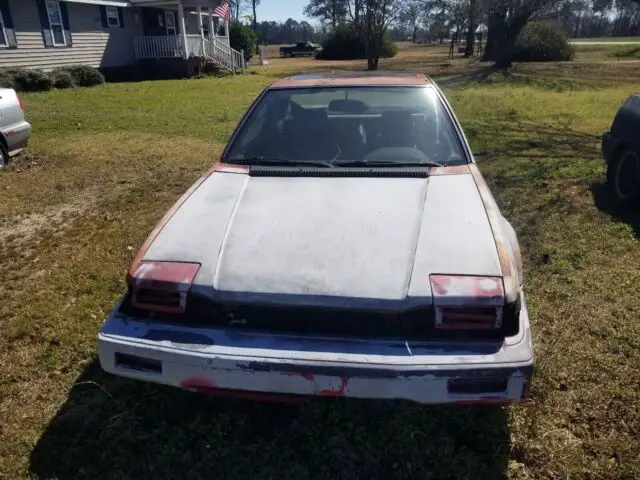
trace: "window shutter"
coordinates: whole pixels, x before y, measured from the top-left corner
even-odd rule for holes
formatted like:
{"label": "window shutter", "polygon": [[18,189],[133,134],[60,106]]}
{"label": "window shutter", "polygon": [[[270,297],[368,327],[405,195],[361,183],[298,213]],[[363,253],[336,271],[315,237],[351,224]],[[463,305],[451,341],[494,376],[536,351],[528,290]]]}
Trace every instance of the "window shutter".
{"label": "window shutter", "polygon": [[72,39],[69,22],[67,6],[66,2],[59,2],[62,19],[65,38],[66,44],[68,47],[72,46]]}
{"label": "window shutter", "polygon": [[16,37],[13,23],[10,10],[8,4],[8,0],[0,0],[0,8],[4,22],[5,27],[5,31],[7,39],[7,45],[14,48],[17,47],[17,41]]}
{"label": "window shutter", "polygon": [[123,9],[122,7],[118,7],[118,12],[120,28],[124,28],[125,24],[124,23],[124,14]]}
{"label": "window shutter", "polygon": [[104,6],[99,6],[101,21],[102,27],[104,28],[108,28],[108,22],[106,12],[106,7]]}
{"label": "window shutter", "polygon": [[38,8],[43,37],[44,47],[53,47],[53,41],[52,34],[50,29],[48,17],[46,7],[44,0],[36,0],[36,4]]}

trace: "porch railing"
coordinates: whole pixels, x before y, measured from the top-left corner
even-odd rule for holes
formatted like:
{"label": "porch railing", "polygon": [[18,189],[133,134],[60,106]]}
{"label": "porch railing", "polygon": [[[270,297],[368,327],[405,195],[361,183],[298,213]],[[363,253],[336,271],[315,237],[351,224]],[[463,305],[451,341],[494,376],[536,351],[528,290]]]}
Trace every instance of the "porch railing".
{"label": "porch railing", "polygon": [[[213,38],[204,40],[204,46],[201,35],[187,35],[187,47],[190,57],[202,57],[209,58],[224,68],[234,72],[245,71],[246,65],[244,54],[230,47],[226,39]],[[145,36],[134,38],[134,45],[135,54],[137,59],[184,58],[184,45],[182,36]]]}
{"label": "porch railing", "polygon": [[134,48],[136,59],[172,58],[184,57],[184,51],[182,37],[178,36],[144,36],[144,37],[134,37]]}

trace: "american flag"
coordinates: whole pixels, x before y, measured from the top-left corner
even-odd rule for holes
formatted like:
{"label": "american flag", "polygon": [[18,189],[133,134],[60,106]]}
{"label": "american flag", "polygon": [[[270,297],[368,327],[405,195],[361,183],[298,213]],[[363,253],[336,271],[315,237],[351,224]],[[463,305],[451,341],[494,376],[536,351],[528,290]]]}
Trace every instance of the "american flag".
{"label": "american flag", "polygon": [[215,8],[213,13],[220,18],[224,18],[225,20],[229,20],[231,15],[231,10],[230,6],[228,2],[224,2],[220,4]]}

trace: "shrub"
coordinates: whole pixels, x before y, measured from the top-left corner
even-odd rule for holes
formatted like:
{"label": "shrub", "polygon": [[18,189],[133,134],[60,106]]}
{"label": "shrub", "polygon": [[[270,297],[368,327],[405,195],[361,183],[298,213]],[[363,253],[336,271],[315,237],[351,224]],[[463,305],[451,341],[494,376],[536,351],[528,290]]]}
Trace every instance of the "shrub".
{"label": "shrub", "polygon": [[51,75],[53,80],[54,87],[58,89],[64,89],[74,87],[74,79],[71,73],[68,69],[62,68],[58,68],[53,71]]}
{"label": "shrub", "polygon": [[0,88],[15,88],[15,84],[14,79],[15,72],[14,71],[2,69],[0,72]]}
{"label": "shrub", "polygon": [[[323,50],[315,57],[319,59],[330,60],[343,60],[362,59],[366,58],[365,46],[354,26],[343,26],[334,30],[325,40],[323,44]],[[385,35],[382,48],[381,57],[394,57],[397,53],[397,48],[395,44],[388,35]]]}
{"label": "shrub", "polygon": [[240,51],[244,51],[244,57],[247,62],[251,59],[256,48],[258,38],[256,34],[250,26],[245,25],[238,21],[232,21],[229,26],[230,46],[234,49]]}
{"label": "shrub", "polygon": [[567,34],[552,22],[532,22],[525,27],[520,34],[516,44],[515,53],[512,61],[529,62],[566,61],[573,59],[574,51],[568,40]]}
{"label": "shrub", "polygon": [[17,91],[47,91],[53,89],[53,81],[50,75],[40,70],[21,69],[17,71],[14,76],[14,84]]}
{"label": "shrub", "polygon": [[67,69],[73,79],[73,83],[78,86],[89,87],[99,85],[105,83],[105,77],[100,71],[95,68],[87,66],[74,66]]}

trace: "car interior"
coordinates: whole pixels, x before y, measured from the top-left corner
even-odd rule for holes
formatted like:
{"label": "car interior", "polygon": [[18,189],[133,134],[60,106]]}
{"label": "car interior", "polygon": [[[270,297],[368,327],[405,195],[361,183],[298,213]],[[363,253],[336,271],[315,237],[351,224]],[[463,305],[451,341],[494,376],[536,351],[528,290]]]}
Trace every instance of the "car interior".
{"label": "car interior", "polygon": [[443,121],[435,111],[429,113],[425,108],[405,109],[369,106],[360,101],[343,99],[330,101],[327,106],[304,107],[289,98],[280,101],[276,107],[267,108],[259,129],[249,128],[255,132],[246,132],[239,148],[233,152],[232,157],[252,158],[259,157],[292,160],[347,162],[354,161],[414,163],[434,162],[450,165],[466,163],[461,145],[451,125]]}

